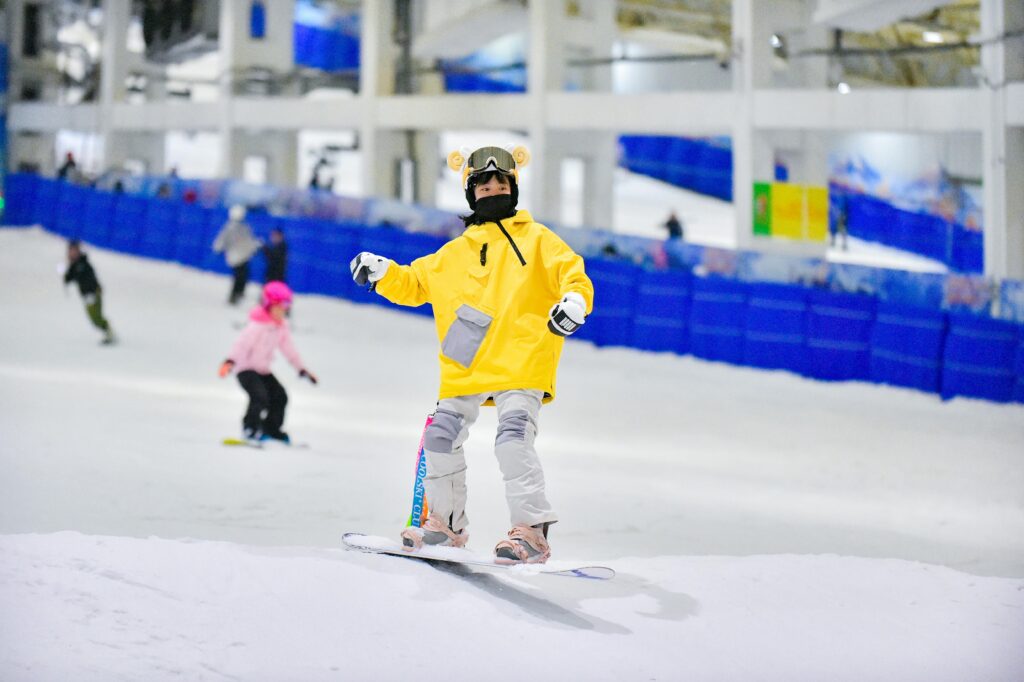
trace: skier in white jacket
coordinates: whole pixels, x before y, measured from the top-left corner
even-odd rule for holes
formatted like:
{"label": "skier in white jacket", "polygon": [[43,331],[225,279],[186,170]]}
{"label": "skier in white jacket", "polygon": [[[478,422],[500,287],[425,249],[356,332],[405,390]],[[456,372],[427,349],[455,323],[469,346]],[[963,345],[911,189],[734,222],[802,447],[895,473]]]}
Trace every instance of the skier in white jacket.
{"label": "skier in white jacket", "polygon": [[224,253],[227,265],[232,268],[233,274],[232,288],[229,297],[229,303],[234,306],[242,299],[249,279],[249,262],[262,245],[254,236],[248,224],[244,222],[246,215],[246,208],[240,205],[235,205],[230,208],[228,221],[217,235],[212,248],[216,253]]}

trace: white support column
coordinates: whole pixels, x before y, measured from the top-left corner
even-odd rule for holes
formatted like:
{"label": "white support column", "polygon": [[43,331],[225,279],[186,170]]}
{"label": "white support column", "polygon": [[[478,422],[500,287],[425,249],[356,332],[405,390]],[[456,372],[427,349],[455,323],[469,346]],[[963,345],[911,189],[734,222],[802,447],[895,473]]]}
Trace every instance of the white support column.
{"label": "white support column", "polygon": [[[584,161],[583,205],[582,219],[583,225],[610,227],[614,221],[614,182],[618,153],[618,132],[596,132],[587,135],[588,142],[581,155]],[[595,58],[610,58],[617,31],[615,3],[599,0],[581,0],[580,7],[583,15],[593,26],[590,36],[590,57]],[[610,66],[592,69],[590,84],[595,91],[610,92],[612,87],[612,70]]]}
{"label": "white support column", "polygon": [[415,141],[415,157],[418,165],[416,171],[417,192],[416,199],[419,204],[432,207],[436,205],[436,196],[439,171],[443,160],[440,156],[439,147],[440,142],[438,133],[430,131],[417,131]]}
{"label": "white support column", "polygon": [[144,162],[146,174],[160,175],[166,173],[166,137],[164,132],[150,132],[118,131],[114,130],[108,133],[110,142],[106,145],[105,158],[106,168],[122,167],[128,159]]}
{"label": "white support column", "polygon": [[[294,57],[293,46],[294,0],[277,0],[263,3],[266,13],[266,32],[263,38],[252,38],[250,27],[251,0],[220,0],[219,35],[220,81],[218,130],[220,135],[220,155],[217,174],[222,177],[238,177],[240,160],[248,154],[248,148],[234,149],[235,144],[244,141],[249,136],[266,133],[254,130],[237,133],[234,112],[236,83],[248,66],[265,68],[276,74],[283,74],[292,70]],[[284,135],[264,148],[271,150],[281,169],[290,174],[282,184],[293,185],[296,181],[297,138],[291,133],[273,133]],[[268,170],[268,177],[283,177],[277,171]]]}
{"label": "white support column", "polygon": [[[984,271],[989,277],[1024,279],[1024,150],[1024,128],[1008,127],[1006,87],[1008,81],[1024,79],[1024,51],[1017,40],[1016,45],[1006,41],[992,42],[982,47],[982,65],[986,78],[981,87],[985,95],[988,113],[983,131]],[[1024,28],[1024,6],[1019,2],[1000,0],[982,0],[981,9],[982,35],[989,40],[1006,32]]]}
{"label": "white support column", "polygon": [[[114,129],[114,106],[124,100],[129,55],[127,49],[126,37],[130,18],[130,4],[121,0],[104,0],[102,7],[103,13],[103,27],[99,101],[100,109],[99,114],[101,147],[100,154],[102,167],[108,168],[118,164],[124,157],[122,149],[128,141]],[[163,153],[161,136],[161,164]]]}
{"label": "white support column", "polygon": [[564,21],[564,3],[547,0],[529,0],[529,37],[527,90],[530,112],[530,139],[534,157],[524,173],[524,180],[528,179],[528,187],[523,188],[525,195],[529,197],[528,209],[540,220],[557,220],[561,212],[561,156],[552,152],[546,119],[548,91],[561,91],[563,84],[563,58],[558,26]]}
{"label": "white support column", "polygon": [[233,81],[236,30],[235,3],[230,0],[225,0],[220,3],[220,12],[218,28],[220,78],[218,103],[219,107],[218,129],[220,145],[217,176],[223,178],[231,177],[233,152],[233,117],[232,113],[234,96]]}
{"label": "white support column", "polygon": [[265,157],[267,164],[266,183],[290,188],[296,184],[298,171],[298,136],[297,132],[275,131],[241,131],[235,130],[233,134],[229,172],[230,177],[242,179],[245,160],[251,156]]}
{"label": "white support column", "polygon": [[734,109],[736,113],[732,133],[733,179],[733,202],[737,235],[737,244],[740,249],[748,249],[753,245],[752,220],[754,167],[753,150],[754,137],[753,120],[754,56],[753,44],[754,28],[753,0],[732,0],[732,56]]}
{"label": "white support column", "polygon": [[394,50],[391,39],[394,14],[394,3],[390,0],[362,0],[359,93],[364,113],[359,133],[359,144],[365,196],[373,196],[385,187],[384,196],[391,196],[394,191],[394,177],[392,148],[377,126],[377,113],[380,97],[392,94],[394,84]]}

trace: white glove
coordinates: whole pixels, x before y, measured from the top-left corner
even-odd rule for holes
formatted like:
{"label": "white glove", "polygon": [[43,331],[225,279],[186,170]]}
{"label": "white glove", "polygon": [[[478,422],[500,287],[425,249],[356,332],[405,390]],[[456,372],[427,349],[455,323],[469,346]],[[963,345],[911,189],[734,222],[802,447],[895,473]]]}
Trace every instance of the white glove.
{"label": "white glove", "polygon": [[562,299],[552,307],[549,313],[548,329],[559,336],[568,336],[578,330],[585,322],[586,314],[586,304],[584,298],[579,293],[571,292],[563,295]]}
{"label": "white glove", "polygon": [[373,284],[380,280],[385,274],[391,261],[367,252],[361,252],[350,262],[350,268],[354,281],[360,286],[364,286],[368,283]]}

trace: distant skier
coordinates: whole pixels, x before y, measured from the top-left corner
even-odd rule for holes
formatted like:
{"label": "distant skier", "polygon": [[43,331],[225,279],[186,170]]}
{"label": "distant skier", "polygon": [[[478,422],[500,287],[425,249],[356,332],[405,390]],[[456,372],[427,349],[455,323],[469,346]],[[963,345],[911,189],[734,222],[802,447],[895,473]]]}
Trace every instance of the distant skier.
{"label": "distant skier", "polygon": [[116,338],[110,325],[103,315],[102,308],[102,289],[93,268],[89,262],[87,256],[82,252],[80,240],[70,240],[67,246],[68,266],[64,275],[64,282],[65,286],[73,282],[77,284],[84,303],[87,314],[93,325],[105,333],[101,342],[105,345],[113,344]]}
{"label": "distant skier", "polygon": [[266,267],[265,282],[275,281],[286,282],[287,258],[287,244],[285,240],[283,231],[275,226],[270,233],[270,243],[263,245],[261,249],[266,261]]}
{"label": "distant skier", "polygon": [[254,236],[249,226],[244,221],[247,212],[244,206],[234,204],[229,211],[229,220],[223,227],[216,237],[212,249],[218,253],[224,253],[226,262],[233,272],[233,280],[229,300],[230,305],[236,305],[243,297],[249,278],[249,262],[262,245]]}
{"label": "distant skier", "polygon": [[401,532],[403,544],[410,549],[428,545],[464,546],[467,540],[465,441],[482,405],[496,405],[499,419],[494,451],[503,475],[512,528],[494,550],[499,563],[543,563],[549,558],[548,527],[558,519],[546,496],[544,474],[534,446],[540,407],[554,398],[556,369],[565,338],[581,327],[592,305],[593,289],[581,258],[552,231],[536,222],[526,210],[517,211],[518,169],[530,160],[525,148],[483,147],[470,154],[465,150],[448,155],[448,167],[462,173],[463,188],[472,213],[463,218],[467,230],[434,253],[402,266],[368,252],[359,253],[350,264],[357,284],[372,283],[378,293],[396,304],[415,306],[431,302],[440,343],[441,384],[436,412],[424,435],[427,472],[424,484],[430,513],[422,528],[410,527]]}
{"label": "distant skier", "polygon": [[269,369],[275,350],[279,349],[301,376],[316,385],[318,380],[304,365],[293,343],[285,315],[292,302],[292,292],[284,283],[274,281],[263,286],[262,305],[252,309],[248,325],[242,331],[219,370],[219,375],[222,379],[235,370],[240,384],[249,396],[249,404],[243,419],[243,436],[248,442],[275,441],[290,445],[290,438],[282,429],[288,397],[286,391]]}

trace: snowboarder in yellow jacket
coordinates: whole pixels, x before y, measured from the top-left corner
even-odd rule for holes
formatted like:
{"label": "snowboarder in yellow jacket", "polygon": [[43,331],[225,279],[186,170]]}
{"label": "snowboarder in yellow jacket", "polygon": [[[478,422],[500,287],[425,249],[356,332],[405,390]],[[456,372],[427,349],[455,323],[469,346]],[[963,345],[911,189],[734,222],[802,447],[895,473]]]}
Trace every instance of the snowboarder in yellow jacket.
{"label": "snowboarder in yellow jacket", "polygon": [[351,263],[352,276],[359,285],[371,284],[380,295],[397,304],[412,306],[432,303],[440,347],[441,383],[437,408],[424,440],[427,474],[424,484],[431,514],[421,527],[402,530],[403,545],[411,549],[427,545],[463,546],[467,539],[465,464],[463,445],[482,405],[496,405],[499,414],[495,451],[504,478],[512,528],[495,549],[496,560],[502,563],[542,563],[551,555],[546,531],[558,519],[546,497],[543,471],[534,446],[540,407],[554,398],[556,371],[565,338],[582,326],[593,305],[593,287],[584,270],[583,260],[551,230],[535,221],[526,210],[517,210],[519,169],[530,160],[525,148],[484,147],[471,153],[466,150],[450,153],[447,165],[460,173],[471,213],[463,218],[467,230],[434,253],[402,266],[373,253],[359,253]]}

